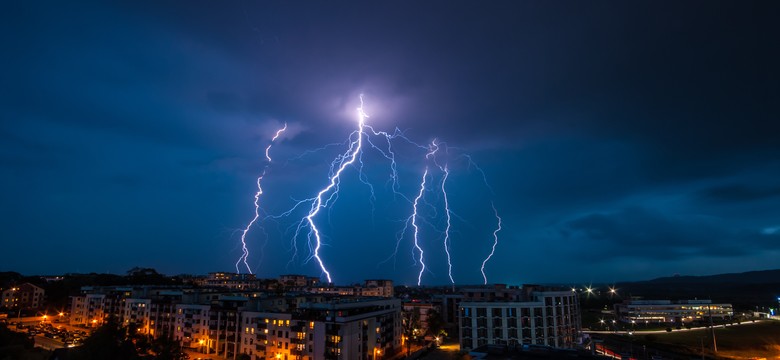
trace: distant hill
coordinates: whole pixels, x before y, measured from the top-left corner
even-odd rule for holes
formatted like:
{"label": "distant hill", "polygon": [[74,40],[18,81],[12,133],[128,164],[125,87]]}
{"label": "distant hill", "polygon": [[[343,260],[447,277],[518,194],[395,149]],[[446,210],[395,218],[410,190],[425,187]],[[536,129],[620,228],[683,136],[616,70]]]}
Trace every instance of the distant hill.
{"label": "distant hill", "polygon": [[780,269],[775,270],[770,270],[754,271],[739,273],[732,273],[702,276],[681,276],[665,277],[644,281],[640,281],[637,283],[694,283],[707,284],[730,283],[755,284],[768,284],[780,282]]}
{"label": "distant hill", "polygon": [[728,302],[743,310],[751,310],[757,307],[776,307],[778,297],[780,297],[780,270],[765,270],[740,273],[733,273],[703,276],[680,276],[666,277],[643,281],[619,283],[615,285],[623,296],[647,299],[666,299],[673,300],[696,299],[711,299],[717,302]]}

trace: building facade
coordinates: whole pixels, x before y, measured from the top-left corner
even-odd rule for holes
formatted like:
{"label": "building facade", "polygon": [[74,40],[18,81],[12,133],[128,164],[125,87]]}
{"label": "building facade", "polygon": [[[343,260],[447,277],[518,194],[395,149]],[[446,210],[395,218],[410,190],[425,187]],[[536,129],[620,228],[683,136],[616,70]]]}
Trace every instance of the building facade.
{"label": "building facade", "polygon": [[[479,298],[496,299],[491,301],[483,301],[463,300],[460,304],[460,348],[466,350],[489,344],[514,346],[523,345],[540,345],[558,348],[574,348],[579,341],[581,330],[581,321],[579,305],[576,293],[569,291],[541,291],[533,287],[514,292],[500,291],[496,294],[491,295],[480,293]],[[514,299],[506,302],[505,298]]]}
{"label": "building facade", "polygon": [[684,300],[680,301],[662,300],[628,300],[615,305],[616,318],[625,323],[680,323],[698,321],[710,318],[724,320],[733,317],[733,309],[731,304],[721,303],[714,303],[710,300]]}
{"label": "building facade", "polygon": [[227,359],[236,359],[239,354],[246,354],[252,359],[299,359],[304,360],[327,359],[372,359],[397,353],[401,348],[400,300],[375,297],[347,297],[305,293],[276,294],[244,291],[234,292],[206,289],[163,289],[152,287],[84,287],[82,295],[72,297],[71,325],[101,326],[109,317],[114,317],[125,326],[133,326],[138,332],[155,338],[166,337],[177,341],[183,348]]}
{"label": "building facade", "polygon": [[4,307],[11,310],[30,309],[37,309],[43,307],[45,293],[44,289],[30,283],[24,283],[4,290],[0,294],[0,307]]}

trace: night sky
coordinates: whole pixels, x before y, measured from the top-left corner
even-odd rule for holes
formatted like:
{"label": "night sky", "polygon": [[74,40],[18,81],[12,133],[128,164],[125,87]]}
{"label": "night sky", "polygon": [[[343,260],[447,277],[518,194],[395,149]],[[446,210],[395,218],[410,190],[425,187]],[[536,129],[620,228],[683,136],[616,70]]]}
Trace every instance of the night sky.
{"label": "night sky", "polygon": [[[261,1],[114,2],[86,3],[21,1],[4,4],[0,22],[0,185],[1,270],[43,275],[70,272],[123,272],[137,265],[169,274],[233,271],[241,252],[239,231],[253,218],[257,177],[268,164],[263,153],[275,131],[286,122],[290,128],[274,143],[260,201],[264,214],[278,215],[327,186],[329,162],[345,150],[347,137],[356,127],[360,93],[364,94],[367,123],[381,131],[403,130],[408,139],[424,145],[435,139],[448,145],[453,275],[457,283],[481,283],[480,265],[491,250],[496,223],[491,200],[503,219],[496,255],[485,265],[489,281],[516,284],[535,282],[583,283],[646,279],[677,274],[699,275],[778,268],[780,261],[780,64],[778,41],[780,12],[778,2],[719,1],[511,1],[327,2]],[[413,262],[410,232],[395,246],[412,204],[389,190],[390,164],[375,151],[364,152],[364,178],[374,183],[375,200],[353,166],[344,171],[339,199],[316,218],[326,242],[321,253],[337,284],[388,277],[404,284],[415,284],[419,267]],[[248,234],[249,262],[259,276],[274,277],[284,273],[322,274],[301,237],[296,259],[291,248],[296,221],[304,214],[296,212],[289,217],[263,221]],[[442,195],[433,188],[426,192],[420,241],[429,265],[422,284],[449,283],[442,239]],[[426,163],[422,149],[398,142],[399,193],[414,198]],[[442,174],[432,166],[428,184],[440,184]],[[468,154],[483,171],[489,188],[478,170],[459,154]]]}

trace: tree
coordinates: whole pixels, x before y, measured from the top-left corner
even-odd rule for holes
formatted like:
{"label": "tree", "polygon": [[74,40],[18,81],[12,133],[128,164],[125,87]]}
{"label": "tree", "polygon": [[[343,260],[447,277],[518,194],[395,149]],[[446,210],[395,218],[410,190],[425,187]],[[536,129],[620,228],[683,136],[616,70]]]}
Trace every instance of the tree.
{"label": "tree", "polygon": [[183,360],[188,358],[188,355],[182,351],[180,344],[172,339],[167,337],[162,337],[155,340],[152,344],[152,351],[156,354],[153,359],[164,360]]}
{"label": "tree", "polygon": [[436,337],[448,335],[444,329],[444,322],[440,312],[434,309],[428,311],[427,317],[428,327],[427,331],[429,335]]}
{"label": "tree", "polygon": [[106,359],[129,360],[139,359],[139,357],[133,343],[127,336],[127,330],[121,326],[114,317],[110,317],[106,323],[97,329],[90,337],[86,339],[81,347],[75,348],[70,357],[76,360],[93,360]]}
{"label": "tree", "polygon": [[415,308],[411,311],[402,311],[402,325],[403,333],[405,338],[407,349],[407,356],[411,356],[411,343],[412,339],[415,335],[415,331],[419,328],[419,320],[420,318],[419,309]]}

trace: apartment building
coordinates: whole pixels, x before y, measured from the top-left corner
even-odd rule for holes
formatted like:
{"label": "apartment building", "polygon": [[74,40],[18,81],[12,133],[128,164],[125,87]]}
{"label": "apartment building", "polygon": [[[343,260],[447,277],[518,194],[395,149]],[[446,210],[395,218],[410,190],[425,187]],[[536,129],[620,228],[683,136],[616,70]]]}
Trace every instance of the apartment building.
{"label": "apartment building", "polygon": [[[569,291],[552,291],[538,286],[528,285],[520,289],[497,288],[495,293],[491,294],[487,291],[472,292],[471,296],[467,295],[460,304],[460,349],[472,349],[480,346],[493,344],[514,346],[519,345],[541,345],[559,348],[572,348],[578,343],[581,330],[581,322],[579,306],[576,293]],[[486,300],[475,302],[474,298]]]}
{"label": "apartment building", "polygon": [[30,283],[23,283],[4,290],[0,294],[0,307],[4,307],[8,309],[16,310],[21,309],[37,309],[43,306],[45,292],[44,289]]}
{"label": "apartment building", "polygon": [[298,288],[315,287],[319,285],[320,281],[319,277],[312,277],[304,275],[289,274],[287,275],[281,275],[279,281],[282,285]]}
{"label": "apartment building", "polygon": [[372,359],[397,353],[401,348],[400,300],[377,297],[361,297],[303,293],[282,294],[207,288],[171,288],[150,286],[128,287],[83,287],[81,295],[72,297],[71,325],[101,326],[109,317],[116,317],[124,326],[134,326],[139,332],[155,338],[166,337],[174,339],[184,348],[228,359],[235,359],[240,354],[247,354],[253,359]]}
{"label": "apartment building", "polygon": [[365,280],[360,296],[371,296],[391,298],[394,297],[394,284],[392,280],[380,279],[382,280],[376,279],[378,280]]}
{"label": "apartment building", "polygon": [[288,313],[272,312],[242,312],[240,352],[249,355],[253,359],[297,359],[306,360],[329,359],[373,359],[397,353],[401,347],[400,301],[383,299],[354,299],[332,298],[326,301],[302,303],[296,310]]}

